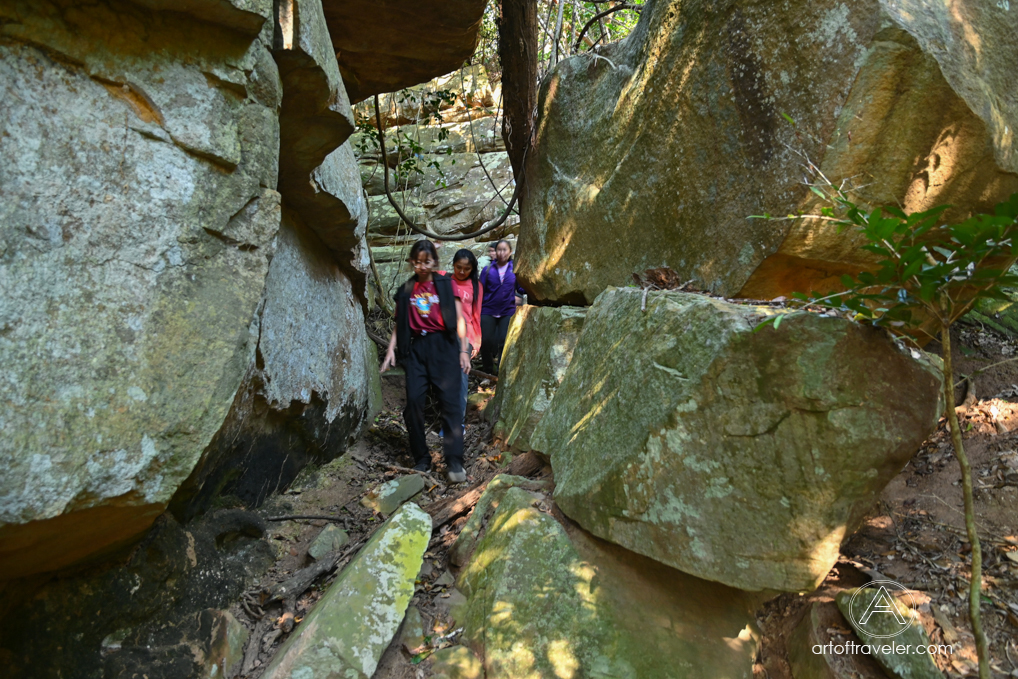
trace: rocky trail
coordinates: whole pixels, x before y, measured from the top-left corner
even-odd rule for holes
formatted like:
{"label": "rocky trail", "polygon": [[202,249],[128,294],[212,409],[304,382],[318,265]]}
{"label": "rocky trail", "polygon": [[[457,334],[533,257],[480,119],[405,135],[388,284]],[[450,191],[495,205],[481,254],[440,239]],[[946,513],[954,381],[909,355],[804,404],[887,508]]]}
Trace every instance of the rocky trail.
{"label": "rocky trail", "polygon": [[[441,441],[433,431],[428,435],[437,468],[428,476],[410,471],[402,419],[402,378],[397,373],[383,378],[384,408],[371,428],[344,457],[317,468],[307,468],[284,493],[274,496],[259,511],[269,522],[268,535],[278,559],[230,611],[250,632],[239,677],[258,679],[285,640],[300,624],[345,566],[399,502],[411,499],[432,516],[434,528],[405,618],[378,663],[374,679],[405,679],[437,676],[482,677],[476,658],[460,645],[463,629],[456,610],[467,600],[455,586],[464,564],[454,563],[453,548],[484,489],[497,474],[511,474],[539,481],[551,481],[552,470],[534,452],[513,455],[490,441],[491,427],[477,407],[470,408],[466,440],[469,482],[451,487],[442,481]],[[965,610],[967,555],[957,468],[943,424],[887,487],[861,527],[843,546],[836,565],[815,591],[804,595],[785,594],[763,601],[754,611],[760,637],[752,672],[757,679],[787,679],[802,675],[812,644],[862,644],[834,603],[839,592],[889,578],[905,585],[918,598],[921,621],[932,643],[952,646],[953,653],[933,655],[939,669],[952,678],[975,673],[975,654]],[[986,624],[994,650],[994,671],[1002,676],[1018,676],[1018,406],[1006,388],[994,398],[969,399],[964,411],[968,451],[980,478],[976,512],[984,545]],[[968,327],[959,334],[966,347],[988,359],[1006,354],[1010,341],[998,333]],[[828,655],[827,661],[844,677],[883,677],[879,664],[867,655]],[[1010,363],[983,372],[972,382],[985,391],[997,389],[1014,374]],[[393,483],[412,486],[379,514],[373,490]],[[574,532],[584,532],[549,500],[543,510]],[[289,601],[264,600],[281,585],[300,582]],[[491,394],[491,386],[479,388],[472,380],[472,404],[484,404]],[[329,534],[338,528],[344,533],[334,552]],[[961,369],[977,370],[978,358]]]}
{"label": "rocky trail", "polygon": [[[273,497],[258,511],[269,523],[268,535],[278,559],[230,611],[250,632],[238,676],[258,679],[287,637],[296,628],[349,561],[400,503],[412,500],[432,516],[434,534],[428,544],[407,617],[378,663],[375,678],[386,679],[432,676],[431,663],[421,663],[435,651],[455,645],[458,632],[451,612],[464,598],[455,588],[455,569],[448,554],[468,516],[490,480],[500,472],[540,479],[550,473],[550,468],[532,453],[510,457],[489,443],[491,426],[483,421],[477,408],[470,409],[465,440],[467,483],[450,485],[444,479],[441,440],[433,430],[428,436],[435,467],[430,475],[412,471],[407,449],[406,432],[402,421],[403,379],[398,370],[383,378],[384,408],[366,434],[342,457],[318,468],[307,467],[286,491]],[[474,403],[484,404],[493,389],[489,382],[478,391]],[[379,499],[374,491],[388,483],[396,492]],[[288,589],[288,600],[275,594]],[[329,535],[342,531],[342,538]]]}

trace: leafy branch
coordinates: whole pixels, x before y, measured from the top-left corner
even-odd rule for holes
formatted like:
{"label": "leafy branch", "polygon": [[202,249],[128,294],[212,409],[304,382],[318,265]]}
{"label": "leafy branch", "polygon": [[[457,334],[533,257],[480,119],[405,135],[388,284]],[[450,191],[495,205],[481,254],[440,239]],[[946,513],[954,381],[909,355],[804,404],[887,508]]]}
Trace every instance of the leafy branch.
{"label": "leafy branch", "polygon": [[[939,335],[943,349],[943,385],[953,450],[961,468],[966,530],[972,549],[972,572],[969,595],[969,614],[976,642],[980,679],[990,678],[988,644],[980,619],[982,554],[974,517],[971,465],[964,450],[955,404],[950,328],[979,298],[1007,299],[1000,287],[1018,285],[1018,277],[1008,271],[1018,256],[1018,192],[994,207],[992,214],[976,214],[956,224],[944,224],[941,217],[951,206],[945,205],[909,214],[896,207],[879,207],[868,212],[853,201],[843,183],[837,186],[807,159],[807,187],[821,200],[820,214],[793,214],[778,218],[766,214],[752,217],[765,219],[816,219],[836,224],[839,232],[852,228],[867,241],[861,247],[878,259],[871,270],[841,277],[843,291],[830,291],[827,295],[794,293],[793,298],[801,305],[819,306],[840,311],[857,321],[890,328],[897,332],[925,335],[931,339]],[[757,327],[779,327],[782,317],[778,315]]]}

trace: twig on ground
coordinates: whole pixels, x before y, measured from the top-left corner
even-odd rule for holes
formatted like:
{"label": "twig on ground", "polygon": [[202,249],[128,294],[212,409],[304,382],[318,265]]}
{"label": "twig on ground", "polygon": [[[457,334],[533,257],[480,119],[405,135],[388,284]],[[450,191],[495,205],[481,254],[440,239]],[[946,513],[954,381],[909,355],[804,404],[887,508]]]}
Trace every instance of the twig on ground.
{"label": "twig on ground", "polygon": [[264,520],[271,522],[275,522],[295,520],[321,520],[333,522],[344,522],[346,517],[318,515],[284,515],[286,516],[269,517]]}
{"label": "twig on ground", "polygon": [[431,483],[432,486],[442,485],[436,481],[429,472],[425,472],[414,469],[386,463],[383,463],[382,466],[393,471],[410,474],[416,474],[422,476]]}

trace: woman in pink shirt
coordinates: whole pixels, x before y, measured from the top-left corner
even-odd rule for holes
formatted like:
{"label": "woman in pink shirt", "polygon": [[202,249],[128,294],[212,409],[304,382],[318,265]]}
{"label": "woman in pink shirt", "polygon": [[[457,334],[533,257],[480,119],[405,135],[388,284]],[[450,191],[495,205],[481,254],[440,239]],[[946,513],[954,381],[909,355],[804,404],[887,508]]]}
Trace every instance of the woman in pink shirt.
{"label": "woman in pink shirt", "polygon": [[[452,282],[455,293],[461,302],[463,317],[466,323],[467,337],[471,358],[475,357],[480,349],[481,341],[480,314],[483,295],[483,288],[478,281],[478,264],[474,255],[469,249],[461,249],[454,255]],[[463,420],[465,423],[466,402],[468,391],[468,374],[462,374],[462,394]]]}

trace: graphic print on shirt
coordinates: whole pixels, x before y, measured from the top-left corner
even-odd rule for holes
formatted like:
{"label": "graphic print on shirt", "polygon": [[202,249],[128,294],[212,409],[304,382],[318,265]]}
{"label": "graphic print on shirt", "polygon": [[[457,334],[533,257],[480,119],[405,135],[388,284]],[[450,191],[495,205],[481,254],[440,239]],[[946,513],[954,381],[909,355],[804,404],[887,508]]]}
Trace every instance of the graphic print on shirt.
{"label": "graphic print on shirt", "polygon": [[411,303],[416,309],[419,315],[423,318],[429,318],[432,307],[438,304],[439,300],[436,294],[428,291],[414,294],[411,299]]}

